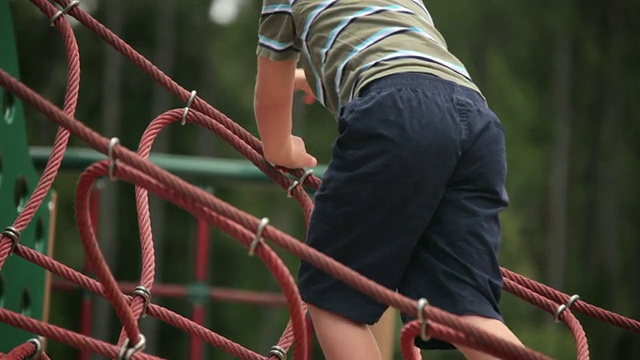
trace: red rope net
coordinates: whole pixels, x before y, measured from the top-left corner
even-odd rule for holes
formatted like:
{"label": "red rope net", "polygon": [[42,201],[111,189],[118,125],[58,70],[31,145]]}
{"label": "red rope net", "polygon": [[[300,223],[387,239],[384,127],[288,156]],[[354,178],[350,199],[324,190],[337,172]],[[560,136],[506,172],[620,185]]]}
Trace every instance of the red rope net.
{"label": "red rope net", "polygon": [[[53,24],[63,37],[67,53],[68,70],[66,94],[63,109],[58,108],[0,69],[0,85],[59,125],[50,158],[28,203],[12,225],[13,229],[4,233],[0,239],[0,269],[12,253],[42,267],[67,281],[106,298],[112,305],[122,325],[122,332],[117,344],[110,344],[0,308],[0,322],[88,351],[117,359],[157,359],[143,352],[145,340],[138,327],[138,318],[145,313],[189,333],[241,359],[277,359],[279,354],[261,355],[150,301],[154,283],[155,263],[148,202],[148,192],[173,203],[237,239],[245,247],[255,248],[255,253],[272,273],[282,288],[290,314],[290,320],[277,345],[286,352],[293,346],[294,359],[308,359],[310,335],[305,318],[306,308],[301,299],[291,273],[272,249],[261,239],[269,239],[274,244],[307,261],[374,298],[420,319],[405,325],[401,335],[402,354],[407,359],[416,359],[412,339],[417,336],[430,336],[480,350],[505,359],[548,359],[545,355],[530,349],[516,346],[463,322],[456,316],[428,305],[418,308],[418,302],[386,289],[269,225],[261,224],[260,220],[228,204],[147,161],[155,138],[164,127],[176,121],[186,121],[216,134],[231,145],[283,189],[289,189],[293,183],[290,178],[264,161],[259,140],[199,97],[192,98],[190,92],[183,88],[73,2],[55,0],[63,9],[119,52],[173,95],[192,106],[165,112],[152,121],[143,135],[137,153],[103,137],[74,118],[78,98],[80,74],[78,47],[72,30],[64,15],[47,0],[30,0],[48,17],[54,19]],[[77,187],[75,209],[82,245],[98,280],[93,279],[19,243],[19,235],[32,220],[58,173],[70,134],[74,134],[98,151],[108,155],[110,160],[94,163],[82,173]],[[141,237],[142,266],[139,284],[130,296],[123,293],[103,258],[90,219],[90,204],[91,188],[97,179],[106,175],[136,185],[136,204]],[[589,359],[587,339],[581,325],[568,308],[640,334],[640,322],[591,305],[510,271],[503,268],[506,290],[553,314],[569,328],[575,338],[578,359]],[[28,359],[38,355],[43,359],[49,358],[39,350],[38,341],[30,341],[0,356],[3,360]],[[301,186],[294,186],[291,195],[300,204],[307,220],[312,209],[312,201]],[[320,180],[312,175],[305,180],[305,185],[315,190],[320,186]],[[305,174],[300,169],[289,172],[299,180]]]}

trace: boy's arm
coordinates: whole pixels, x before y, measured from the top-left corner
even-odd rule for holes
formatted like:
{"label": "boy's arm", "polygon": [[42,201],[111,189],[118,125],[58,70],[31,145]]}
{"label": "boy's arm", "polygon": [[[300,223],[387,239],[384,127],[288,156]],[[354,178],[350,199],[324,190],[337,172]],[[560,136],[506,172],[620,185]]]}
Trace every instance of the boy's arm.
{"label": "boy's arm", "polygon": [[255,115],[260,136],[263,142],[263,154],[266,160],[276,165],[291,168],[312,167],[317,164],[317,160],[307,153],[302,139],[292,135],[292,100],[296,70],[296,59],[280,61],[272,60],[259,55],[254,105]]}
{"label": "boy's arm", "polygon": [[296,61],[299,57],[301,42],[297,36],[293,19],[293,10],[289,0],[263,0],[263,3],[258,33],[258,46],[256,50],[258,57],[258,72],[255,92],[254,109],[259,132],[263,142],[263,154],[266,160],[273,164],[288,168],[312,167],[316,165],[316,160],[307,153],[302,139],[291,134],[292,128],[292,101],[294,86]]}

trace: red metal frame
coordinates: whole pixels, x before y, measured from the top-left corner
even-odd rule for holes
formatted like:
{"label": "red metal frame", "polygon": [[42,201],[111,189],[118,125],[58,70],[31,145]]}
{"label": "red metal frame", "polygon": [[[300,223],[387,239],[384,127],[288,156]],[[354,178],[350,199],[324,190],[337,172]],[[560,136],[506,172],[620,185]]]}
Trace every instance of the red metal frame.
{"label": "red metal frame", "polygon": [[[206,276],[208,265],[209,241],[209,226],[207,222],[198,218],[195,255],[195,273],[194,280],[199,283],[204,283],[206,280]],[[202,340],[192,333],[190,336],[190,360],[198,360],[202,358]],[[199,325],[203,325],[205,321],[205,311],[204,306],[201,302],[197,302],[193,305],[192,316],[192,320]]]}

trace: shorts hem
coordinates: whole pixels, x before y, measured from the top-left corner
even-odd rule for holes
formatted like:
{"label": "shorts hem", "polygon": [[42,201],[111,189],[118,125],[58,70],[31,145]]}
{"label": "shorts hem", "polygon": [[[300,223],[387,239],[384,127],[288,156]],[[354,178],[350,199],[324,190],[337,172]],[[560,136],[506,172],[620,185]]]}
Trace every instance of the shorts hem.
{"label": "shorts hem", "polygon": [[301,297],[304,302],[326,311],[336,314],[359,324],[373,325],[378,322],[387,307],[381,304],[377,306],[370,304],[361,303],[357,304],[353,303],[353,298],[352,294],[345,296],[340,296],[340,294],[332,293],[328,296],[325,294],[315,291],[306,291],[300,290]]}

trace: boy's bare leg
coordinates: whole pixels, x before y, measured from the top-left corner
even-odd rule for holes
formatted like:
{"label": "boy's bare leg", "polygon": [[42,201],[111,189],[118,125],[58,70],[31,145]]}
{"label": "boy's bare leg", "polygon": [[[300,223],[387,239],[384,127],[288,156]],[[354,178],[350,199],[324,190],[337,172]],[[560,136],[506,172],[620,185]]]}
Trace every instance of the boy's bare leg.
{"label": "boy's bare leg", "polygon": [[[520,341],[502,321],[478,316],[462,316],[463,320],[498,337],[514,343],[518,345],[523,346]],[[493,356],[476,350],[456,345],[460,351],[464,354],[467,359],[472,360],[489,360],[500,359]]]}
{"label": "boy's bare leg", "polygon": [[308,305],[311,315],[315,331],[326,359],[327,360],[381,360],[381,355],[375,340],[368,326],[363,324],[358,324],[341,316],[320,309],[311,305]]}

